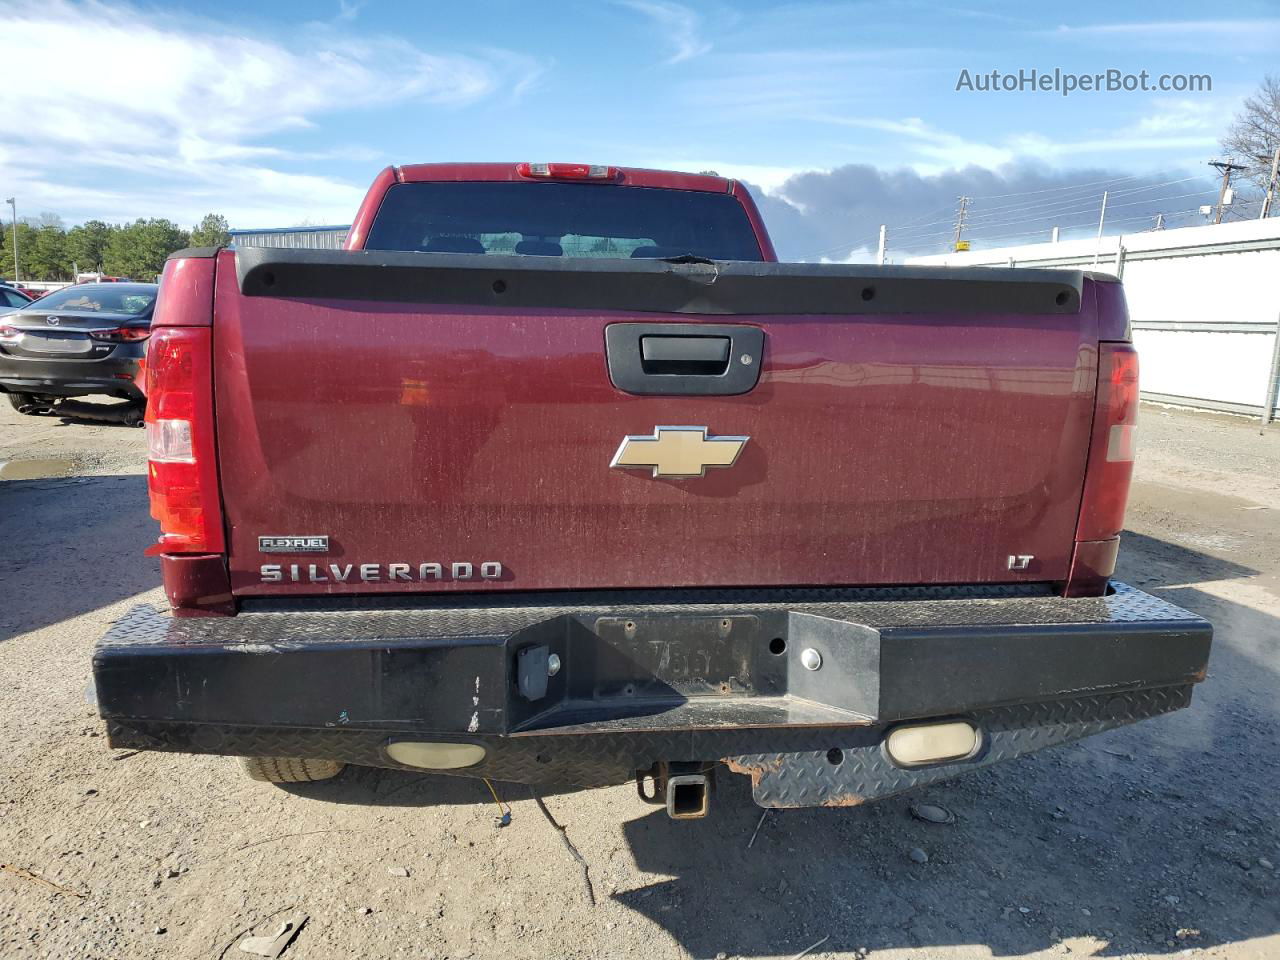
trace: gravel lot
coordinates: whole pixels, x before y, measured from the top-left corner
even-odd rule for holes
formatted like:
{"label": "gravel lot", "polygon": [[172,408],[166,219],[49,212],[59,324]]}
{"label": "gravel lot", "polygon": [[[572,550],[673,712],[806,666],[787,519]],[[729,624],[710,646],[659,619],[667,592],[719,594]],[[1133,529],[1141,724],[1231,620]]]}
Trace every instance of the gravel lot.
{"label": "gravel lot", "polygon": [[146,505],[142,430],[20,416],[0,403],[0,462],[44,458],[67,460],[64,477],[0,481],[0,810],[0,957],[243,958],[235,944],[248,931],[261,934],[296,912],[309,918],[285,958],[760,957],[815,957],[934,958],[1193,955],[1244,958],[1280,958],[1280,698],[1280,427],[1266,436],[1240,419],[1144,407],[1142,450],[1120,576],[1211,618],[1218,630],[1210,672],[1191,709],[991,769],[914,796],[954,811],[956,823],[938,826],[911,819],[905,797],[861,808],[770,813],[749,850],[758,819],[745,778],[722,776],[711,819],[679,824],[637,801],[631,787],[550,796],[545,803],[587,865],[587,873],[523,788],[507,786],[514,822],[497,830],[492,801],[480,782],[351,768],[336,782],[287,790],[242,779],[230,759],[152,754],[116,755],[105,746],[88,693],[90,647],[111,620],[139,601],[162,603],[157,564],[141,555],[154,536]]}

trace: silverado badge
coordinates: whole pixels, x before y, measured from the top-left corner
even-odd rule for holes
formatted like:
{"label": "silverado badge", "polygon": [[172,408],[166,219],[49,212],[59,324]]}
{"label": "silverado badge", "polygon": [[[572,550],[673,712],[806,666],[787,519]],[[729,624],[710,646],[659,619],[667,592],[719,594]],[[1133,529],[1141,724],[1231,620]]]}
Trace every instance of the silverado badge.
{"label": "silverado badge", "polygon": [[745,436],[727,436],[709,437],[705,426],[657,426],[652,436],[625,436],[611,462],[609,467],[651,469],[653,477],[704,477],[707,467],[728,467],[734,464],[749,438]]}

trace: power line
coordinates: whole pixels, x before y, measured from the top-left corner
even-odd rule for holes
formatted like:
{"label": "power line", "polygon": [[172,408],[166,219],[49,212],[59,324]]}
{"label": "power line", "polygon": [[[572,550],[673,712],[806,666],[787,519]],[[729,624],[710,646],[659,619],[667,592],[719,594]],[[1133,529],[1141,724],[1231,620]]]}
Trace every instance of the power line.
{"label": "power line", "polygon": [[822,258],[830,254],[841,251],[852,251],[861,247],[872,248],[879,240],[874,241],[848,241],[826,247],[803,254],[798,259],[802,261],[806,261],[816,258]]}
{"label": "power line", "polygon": [[[1044,228],[1023,231],[979,238],[983,244],[989,244],[994,247],[1026,237],[1043,236],[1046,232]],[[950,230],[908,242],[917,250],[926,249],[931,246],[947,248],[946,240],[951,234]],[[1166,222],[1196,215],[1200,212],[1198,206],[1159,214]],[[1153,215],[1144,213],[1122,218],[1108,219],[1107,224],[1112,225],[1151,220]],[[1095,221],[1091,219],[1065,224],[1058,224],[1064,231],[1083,231],[1091,227]],[[870,249],[870,244],[858,244],[863,248]]]}
{"label": "power line", "polygon": [[1079,184],[1067,185],[1039,190],[1023,191],[999,195],[973,196],[973,200],[999,199],[1007,197],[1024,196],[1064,190],[1068,190],[1090,186],[1123,182],[1142,178],[1138,175],[1132,175],[1123,177],[1088,182]]}
{"label": "power line", "polygon": [[[1100,194],[1051,201],[1047,203],[997,209],[988,211],[981,211],[973,218],[998,216],[1008,213],[1016,213],[1022,210],[1032,210],[1049,211],[1077,206],[1083,204],[1090,206],[1100,201]],[[1112,198],[1120,196],[1130,196],[1160,187],[1200,180],[1195,176],[1122,191],[1106,191]]]}
{"label": "power line", "polygon": [[[812,257],[819,257],[838,251],[856,249],[860,247],[874,247],[878,242],[878,238],[864,241],[860,239],[844,241],[811,251],[801,256],[801,260],[807,260]],[[891,239],[895,239],[905,234],[909,235],[928,228],[936,226],[947,225],[949,233],[954,222],[954,212],[951,216],[927,223],[909,222],[904,225],[891,228]],[[948,211],[953,208],[941,208]]]}
{"label": "power line", "polygon": [[[1045,232],[1044,228],[1016,233],[1004,233],[989,237],[980,238],[984,244],[998,245],[1008,240],[1029,236],[1042,236]],[[1084,230],[1092,226],[1094,221],[1090,220],[1071,224],[1058,224],[1063,230]],[[1130,217],[1113,219],[1108,221],[1111,225],[1139,220],[1150,220],[1152,216],[1145,214]],[[1187,210],[1163,214],[1166,219],[1197,213],[1199,208],[1191,208]]]}
{"label": "power line", "polygon": [[1119,190],[1110,191],[1112,196],[1118,196],[1141,192],[1159,187],[1174,185],[1182,183],[1201,180],[1201,177],[1193,176],[1151,184],[1141,187],[1136,187]]}
{"label": "power line", "polygon": [[[1068,217],[1093,210],[1096,205],[1092,203],[1067,210],[1051,211],[1033,216],[993,222],[984,222],[972,217],[972,229],[979,230],[988,227],[1018,224],[1063,217]],[[1174,200],[1205,195],[1205,191],[1197,191],[1189,193],[1133,200],[1122,203],[1113,203],[1108,199],[1108,208],[1114,208],[1150,204],[1156,204]]]}
{"label": "power line", "polygon": [[[932,210],[889,230],[889,239],[896,246],[906,242],[914,246],[941,242],[950,234],[957,243],[965,234],[976,235],[985,242],[990,242],[989,230],[1039,222],[1069,220],[1087,213],[1090,217],[1101,197],[1079,195],[1040,201],[1010,203],[974,211],[973,201],[985,198],[972,196],[960,197],[961,205],[950,217],[928,218],[942,213],[946,208]],[[1154,205],[1191,197],[1204,196],[1205,191],[1132,199],[1119,203],[1112,202],[1114,197],[1129,197],[1168,186],[1196,181],[1201,178],[1192,176],[1108,191],[1108,210],[1139,205]],[[1100,184],[1123,183],[1141,178],[1134,176],[1000,195],[989,195],[986,199],[1075,192]],[[879,239],[868,237],[838,243],[804,254],[800,259],[807,260],[859,249],[874,249]],[[1000,236],[1024,236],[1044,232],[1042,228]],[[1110,222],[1128,222],[1151,217],[1146,214]],[[1070,229],[1086,224],[1058,223],[1050,224]]]}
{"label": "power line", "polygon": [[1079,185],[1069,188],[1063,188],[1062,193],[1067,195],[1026,200],[1019,200],[991,205],[982,204],[983,209],[994,211],[1003,211],[1042,206],[1049,206],[1078,201],[1082,199],[1100,196],[1100,192],[1090,185]]}
{"label": "power line", "polygon": [[[1064,210],[1067,214],[1077,209],[1092,208],[1096,206],[1100,199],[1101,195],[1091,195],[1055,201],[1041,205],[1015,209],[987,211],[980,211],[974,215],[974,220],[989,219],[1007,214],[1019,214],[1035,210],[1034,218],[1043,218],[1048,216],[1061,215]],[[1020,219],[1029,219],[1024,217]]]}
{"label": "power line", "polygon": [[[982,208],[986,216],[1017,212],[1024,209],[1040,209],[1044,210],[1066,206],[1087,200],[1091,202],[1096,198],[1101,199],[1099,194],[1090,194],[1073,197],[1065,197],[1046,201],[1035,201],[1001,205],[989,208]],[[1199,177],[1188,177],[1120,190],[1108,191],[1112,197],[1140,193],[1171,185],[1199,180]]]}
{"label": "power line", "polygon": [[924,214],[914,220],[901,225],[900,229],[916,225],[922,220],[928,217],[948,213],[951,211],[952,207],[948,206],[939,207]]}
{"label": "power line", "polygon": [[[1078,206],[1083,203],[1092,208],[1094,199],[1083,195],[1058,198],[1046,203],[1042,201],[998,205],[975,214],[966,203],[965,226],[982,224],[986,226],[999,225],[988,221],[994,216],[1038,208],[1043,215],[998,222],[1014,224],[1052,216],[1070,216],[1083,207]],[[950,208],[943,207],[933,209],[915,218],[892,228],[892,239],[899,240],[905,237],[923,238],[921,231],[945,225],[952,229],[956,223],[956,212],[952,212],[950,216],[940,216]],[[1047,193],[1078,192],[1101,183],[1122,183],[1140,179],[1137,175],[1016,193],[990,196],[986,198],[1038,195]],[[876,241],[845,241],[806,253],[801,259],[821,257],[834,252],[872,246]],[[1117,192],[1125,193],[1136,192],[1196,179],[1192,177],[1131,188]],[[985,198],[968,197],[971,201]],[[929,221],[930,216],[939,217]]]}

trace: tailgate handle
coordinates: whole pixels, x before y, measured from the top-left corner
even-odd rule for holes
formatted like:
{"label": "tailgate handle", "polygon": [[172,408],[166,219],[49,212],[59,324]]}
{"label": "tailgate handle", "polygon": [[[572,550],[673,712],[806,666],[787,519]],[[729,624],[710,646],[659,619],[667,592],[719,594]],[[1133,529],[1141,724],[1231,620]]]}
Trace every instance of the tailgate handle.
{"label": "tailgate handle", "polygon": [[730,341],[728,337],[684,336],[644,336],[640,338],[642,371],[647,375],[687,375],[718,376],[723,375],[728,364]]}
{"label": "tailgate handle", "polygon": [[763,361],[764,331],[759,327],[738,324],[710,323],[640,323],[613,323],[605,328],[606,359],[610,378],[615,387],[629,393],[643,395],[737,395],[750,392],[758,382]]}

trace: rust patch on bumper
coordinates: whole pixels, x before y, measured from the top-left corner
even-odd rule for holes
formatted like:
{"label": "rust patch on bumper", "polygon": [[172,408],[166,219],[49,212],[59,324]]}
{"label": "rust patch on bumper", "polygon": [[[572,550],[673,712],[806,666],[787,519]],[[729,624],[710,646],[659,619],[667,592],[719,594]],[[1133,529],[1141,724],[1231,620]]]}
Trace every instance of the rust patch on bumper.
{"label": "rust patch on bumper", "polygon": [[722,758],[722,761],[732,772],[749,776],[754,788],[759,786],[762,776],[766,773],[773,773],[781,770],[783,755],[773,755],[754,764],[744,764],[737,758],[732,757]]}
{"label": "rust patch on bumper", "polygon": [[868,802],[868,798],[854,793],[839,793],[822,798],[820,805],[824,807],[853,807],[861,805]]}

